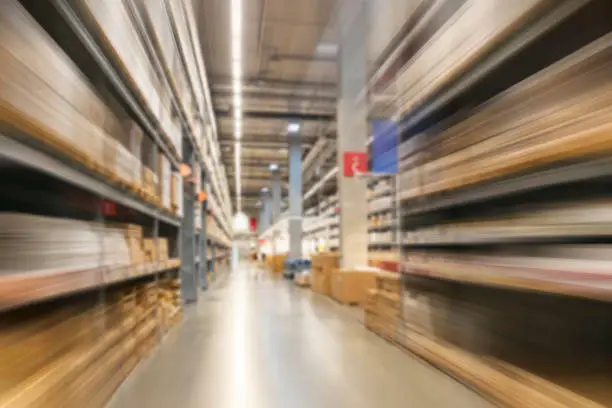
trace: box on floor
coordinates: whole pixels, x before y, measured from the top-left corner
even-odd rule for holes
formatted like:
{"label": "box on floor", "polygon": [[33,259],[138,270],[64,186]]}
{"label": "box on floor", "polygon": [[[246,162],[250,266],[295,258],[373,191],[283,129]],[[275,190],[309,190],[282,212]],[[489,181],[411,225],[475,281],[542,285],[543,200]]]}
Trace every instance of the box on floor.
{"label": "box on floor", "polygon": [[366,268],[361,269],[334,269],[331,275],[331,293],[332,297],[342,303],[349,304],[364,304],[367,298],[369,290],[376,288],[376,278],[378,273],[378,269]]}

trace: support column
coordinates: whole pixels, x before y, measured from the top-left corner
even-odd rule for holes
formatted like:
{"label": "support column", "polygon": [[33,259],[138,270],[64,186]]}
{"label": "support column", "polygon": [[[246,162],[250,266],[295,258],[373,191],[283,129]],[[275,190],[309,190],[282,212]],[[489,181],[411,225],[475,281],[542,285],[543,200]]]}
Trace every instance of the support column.
{"label": "support column", "polygon": [[[183,209],[184,213],[182,222],[181,233],[182,237],[181,242],[181,266],[180,270],[181,278],[181,283],[183,298],[186,303],[197,302],[197,277],[195,261],[196,252],[195,231],[195,197],[193,184],[187,182],[187,187],[183,192]],[[193,169],[194,159],[194,154],[193,149],[188,142],[183,144],[183,155],[184,161]]]}
{"label": "support column", "polygon": [[262,217],[261,222],[262,226],[261,229],[261,233],[268,229],[271,225],[272,212],[271,207],[272,206],[271,201],[271,194],[266,190],[261,192],[262,210]]}
{"label": "support column", "polygon": [[271,171],[272,187],[272,205],[271,209],[272,213],[271,218],[271,225],[275,224],[279,220],[281,212],[281,177],[280,170]]}
{"label": "support column", "polygon": [[265,230],[265,209],[263,195],[262,195],[260,199],[261,204],[259,208],[259,213],[257,227],[257,235],[261,235]]}
{"label": "support column", "polygon": [[296,260],[302,258],[302,152],[301,148],[300,137],[296,135],[292,136],[290,134],[289,139],[289,260]]}
{"label": "support column", "polygon": [[340,242],[341,268],[351,268],[367,265],[368,257],[367,201],[366,197],[367,187],[365,178],[345,177],[343,157],[345,152],[365,152],[367,147],[368,128],[366,99],[359,96],[365,88],[367,82],[366,63],[367,59],[366,52],[366,1],[356,0],[352,7],[342,7],[340,18],[339,65],[339,98],[337,108],[337,162],[339,167],[338,178],[340,217]]}

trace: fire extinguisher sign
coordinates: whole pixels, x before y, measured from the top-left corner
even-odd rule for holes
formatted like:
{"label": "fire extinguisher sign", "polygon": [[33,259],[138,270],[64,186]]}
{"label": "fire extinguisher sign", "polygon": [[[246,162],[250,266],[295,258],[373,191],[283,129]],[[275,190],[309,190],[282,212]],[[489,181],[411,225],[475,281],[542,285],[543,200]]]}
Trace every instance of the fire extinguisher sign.
{"label": "fire extinguisher sign", "polygon": [[353,177],[358,174],[367,173],[367,152],[344,152],[343,159],[343,172],[344,176],[349,177]]}

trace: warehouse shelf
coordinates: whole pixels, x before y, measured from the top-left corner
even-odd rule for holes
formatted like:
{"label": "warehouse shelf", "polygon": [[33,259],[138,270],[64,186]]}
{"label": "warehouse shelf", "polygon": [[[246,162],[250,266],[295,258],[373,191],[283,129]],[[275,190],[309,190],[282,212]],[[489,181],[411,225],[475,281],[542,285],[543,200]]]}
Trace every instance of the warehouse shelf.
{"label": "warehouse shelf", "polygon": [[162,63],[159,58],[159,49],[154,46],[151,38],[148,34],[145,27],[142,18],[138,12],[134,3],[127,1],[126,6],[133,20],[135,27],[139,34],[141,40],[155,68],[166,80],[166,84],[172,92],[172,96],[171,101],[176,111],[179,115],[183,126],[196,154],[196,160],[204,169],[205,165],[204,157],[199,147],[200,145],[196,139],[193,126],[180,100],[180,96],[175,84],[172,79],[171,70]]}
{"label": "warehouse shelf", "polygon": [[373,208],[369,209],[368,213],[368,217],[369,216],[390,212],[394,211],[394,204],[388,204],[390,205],[385,205],[377,208]]}
{"label": "warehouse shelf", "polygon": [[0,278],[0,311],[76,293],[128,281],[139,278],[153,275],[180,267],[180,259],[171,259],[166,261],[159,261],[134,265],[111,267],[103,267],[85,270],[42,273],[20,273],[4,275]]}
{"label": "warehouse shelf", "polygon": [[562,23],[590,2],[587,0],[582,0],[573,2],[560,2],[556,4],[548,5],[533,16],[522,30],[504,40],[489,53],[485,53],[482,58],[462,73],[455,73],[456,79],[440,91],[432,95],[420,109],[414,109],[415,113],[402,123],[402,127],[408,129],[421,123],[442,112],[455,100],[472,91],[475,85],[504,67],[518,63],[516,56],[526,49],[538,45],[536,41]]}
{"label": "warehouse shelf", "polygon": [[409,254],[409,261],[402,261],[401,271],[405,274],[445,280],[449,280],[481,285],[557,294],[608,301],[612,299],[612,276],[609,272],[612,267],[612,262],[605,260],[546,258],[541,258],[536,261],[532,258],[480,256],[469,260],[464,260],[453,255],[425,255]]}
{"label": "warehouse shelf", "polygon": [[386,231],[391,230],[397,228],[397,224],[395,223],[389,223],[391,224],[381,225],[369,226],[368,228],[368,232]]}
{"label": "warehouse shelf", "polygon": [[169,137],[158,130],[159,128],[152,120],[153,114],[147,114],[141,104],[137,100],[135,86],[134,84],[130,90],[126,84],[132,84],[132,82],[115,69],[78,16],[66,0],[54,0],[53,4],[68,25],[96,62],[102,74],[108,79],[122,99],[130,108],[137,118],[139,123],[146,129],[146,133],[151,136],[156,145],[160,148],[169,160],[175,169],[179,169],[180,159],[179,155],[173,147]]}
{"label": "warehouse shelf", "polygon": [[610,215],[610,201],[605,201],[591,203],[578,203],[511,215],[496,219],[481,219],[476,222],[449,224],[443,224],[405,232],[402,239],[402,243],[407,246],[442,245],[459,245],[512,243],[545,241],[549,242],[558,241],[587,240],[612,236],[612,219]]}
{"label": "warehouse shelf", "polygon": [[[573,183],[606,177],[612,175],[612,163],[606,158],[600,158],[577,163],[569,164],[550,169],[546,169],[493,182],[449,192],[440,197],[429,197],[421,202],[410,203],[408,199],[404,201],[402,212],[402,216],[409,216],[459,205],[488,200],[550,186]],[[399,196],[402,200],[402,191]]]}
{"label": "warehouse shelf", "polygon": [[385,197],[389,197],[393,195],[393,189],[389,188],[382,191],[375,191],[371,193],[368,197],[368,201],[371,201],[376,199]]}
{"label": "warehouse shelf", "polygon": [[381,247],[396,247],[398,244],[396,242],[390,241],[384,241],[380,242],[370,242],[368,243],[368,247],[372,248]]}
{"label": "warehouse shelf", "polygon": [[0,135],[0,156],[7,160],[18,163],[23,166],[37,170],[96,194],[148,215],[163,222],[177,227],[180,226],[181,219],[165,210],[159,208],[151,203],[144,201],[135,194],[127,190],[121,190],[119,185],[115,185],[105,180],[101,177],[75,165],[71,165],[42,151],[29,146],[15,139],[4,135]]}

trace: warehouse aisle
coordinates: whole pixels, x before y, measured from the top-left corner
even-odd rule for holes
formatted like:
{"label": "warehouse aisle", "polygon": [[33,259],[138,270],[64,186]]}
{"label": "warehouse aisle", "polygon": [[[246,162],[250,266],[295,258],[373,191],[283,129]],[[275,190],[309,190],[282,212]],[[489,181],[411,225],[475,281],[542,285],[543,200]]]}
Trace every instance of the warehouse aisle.
{"label": "warehouse aisle", "polygon": [[351,311],[329,299],[296,287],[287,282],[271,280],[253,269],[245,268],[234,273],[216,288],[207,293],[196,309],[190,310],[184,324],[168,337],[159,352],[141,366],[120,390],[110,404],[111,408],[175,408],[204,407],[227,408],[319,408],[421,407],[478,408],[492,406],[477,394],[428,365],[400,350],[366,330]]}

